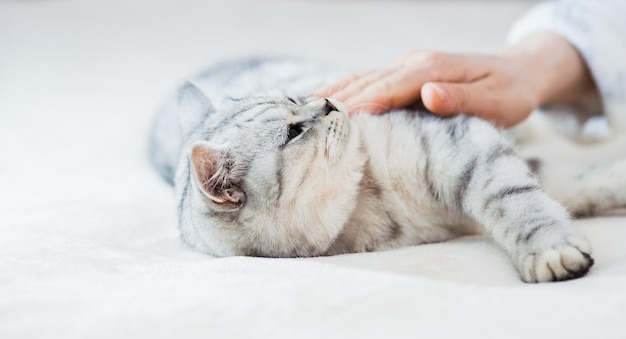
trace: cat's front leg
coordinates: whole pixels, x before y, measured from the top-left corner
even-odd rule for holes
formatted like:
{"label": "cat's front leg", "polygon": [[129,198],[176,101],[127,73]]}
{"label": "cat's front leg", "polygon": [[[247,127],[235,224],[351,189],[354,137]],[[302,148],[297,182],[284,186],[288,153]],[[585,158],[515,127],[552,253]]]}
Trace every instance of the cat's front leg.
{"label": "cat's front leg", "polygon": [[[466,210],[480,222],[498,243],[504,247],[510,255],[523,281],[528,282],[542,282],[566,280],[580,277],[586,274],[593,263],[590,244],[585,238],[575,233],[564,208],[545,194],[537,184],[526,182],[499,185],[495,184],[487,185],[482,192],[471,192],[475,200],[467,203]],[[494,173],[494,181],[497,181],[498,174]],[[510,176],[511,167],[505,166],[508,171]],[[493,169],[497,172],[506,169]]]}
{"label": "cat's front leg", "polygon": [[[459,118],[445,122],[457,126],[447,126],[448,136],[437,148],[437,152],[433,152],[435,145],[430,145],[430,169],[444,173],[443,182],[435,180],[432,187],[439,190],[441,199],[474,219],[508,252],[524,282],[542,282],[572,279],[585,275],[593,263],[589,242],[573,230],[566,210],[543,191],[537,179],[533,176],[525,162],[517,156],[508,143],[491,125],[475,119]],[[439,133],[434,139],[441,138]]]}

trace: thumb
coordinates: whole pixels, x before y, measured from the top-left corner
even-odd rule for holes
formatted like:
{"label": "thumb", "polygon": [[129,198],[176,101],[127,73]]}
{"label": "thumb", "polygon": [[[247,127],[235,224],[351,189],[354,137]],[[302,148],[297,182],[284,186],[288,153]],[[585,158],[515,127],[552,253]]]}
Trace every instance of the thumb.
{"label": "thumb", "polygon": [[480,89],[474,84],[440,83],[425,83],[421,90],[422,101],[426,108],[432,112],[437,114],[446,116],[461,113],[467,113],[480,114],[483,104],[481,101]]}

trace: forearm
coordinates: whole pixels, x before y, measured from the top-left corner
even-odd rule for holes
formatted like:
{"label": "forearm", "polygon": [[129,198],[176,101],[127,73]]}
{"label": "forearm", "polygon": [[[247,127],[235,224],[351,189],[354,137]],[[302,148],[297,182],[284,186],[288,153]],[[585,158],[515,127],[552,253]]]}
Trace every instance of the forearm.
{"label": "forearm", "polygon": [[598,91],[588,68],[584,60],[577,50],[566,40],[557,34],[549,32],[536,32],[525,37],[502,52],[503,56],[510,58],[529,78],[529,82],[533,84],[536,98],[537,105],[556,104],[565,104],[574,102],[591,95],[598,95]]}

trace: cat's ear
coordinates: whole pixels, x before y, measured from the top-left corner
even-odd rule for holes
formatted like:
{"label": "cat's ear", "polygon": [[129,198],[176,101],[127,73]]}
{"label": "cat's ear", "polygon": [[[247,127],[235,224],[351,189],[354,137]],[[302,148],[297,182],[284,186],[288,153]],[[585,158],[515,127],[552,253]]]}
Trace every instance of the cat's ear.
{"label": "cat's ear", "polygon": [[188,134],[200,124],[210,113],[214,112],[214,108],[210,100],[193,84],[187,81],[178,91],[178,103],[179,115],[182,129],[184,134]]}
{"label": "cat's ear", "polygon": [[215,204],[221,207],[230,209],[240,207],[245,201],[246,196],[237,183],[232,174],[232,163],[226,153],[215,149],[211,147],[204,141],[199,141],[193,144],[191,154],[191,162],[196,180],[202,192]]}

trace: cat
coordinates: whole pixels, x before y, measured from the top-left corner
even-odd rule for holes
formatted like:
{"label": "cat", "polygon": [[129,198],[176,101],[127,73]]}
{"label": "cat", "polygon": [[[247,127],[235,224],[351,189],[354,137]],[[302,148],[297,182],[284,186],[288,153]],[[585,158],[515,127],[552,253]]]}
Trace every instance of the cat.
{"label": "cat", "polygon": [[[537,175],[519,155],[511,138],[488,122],[465,115],[442,119],[423,110],[401,109],[381,115],[358,114],[349,119],[343,104],[331,98],[312,97],[310,93],[344,74],[342,70],[317,62],[285,58],[253,58],[231,61],[214,67],[182,86],[175,97],[157,115],[151,134],[150,153],[152,162],[165,179],[175,186],[181,239],[197,250],[215,256],[307,257],[382,250],[446,240],[484,230],[507,252],[524,282],[542,282],[572,279],[585,275],[593,264],[590,242],[572,229],[567,209],[546,193]],[[596,199],[586,184],[584,196],[573,188],[567,191],[570,195],[558,197],[576,214],[588,214],[626,204],[623,183],[619,193],[609,181],[604,190],[611,188],[611,198]],[[578,183],[590,178],[593,183],[594,169],[577,175]],[[613,165],[625,172],[624,162]]]}

